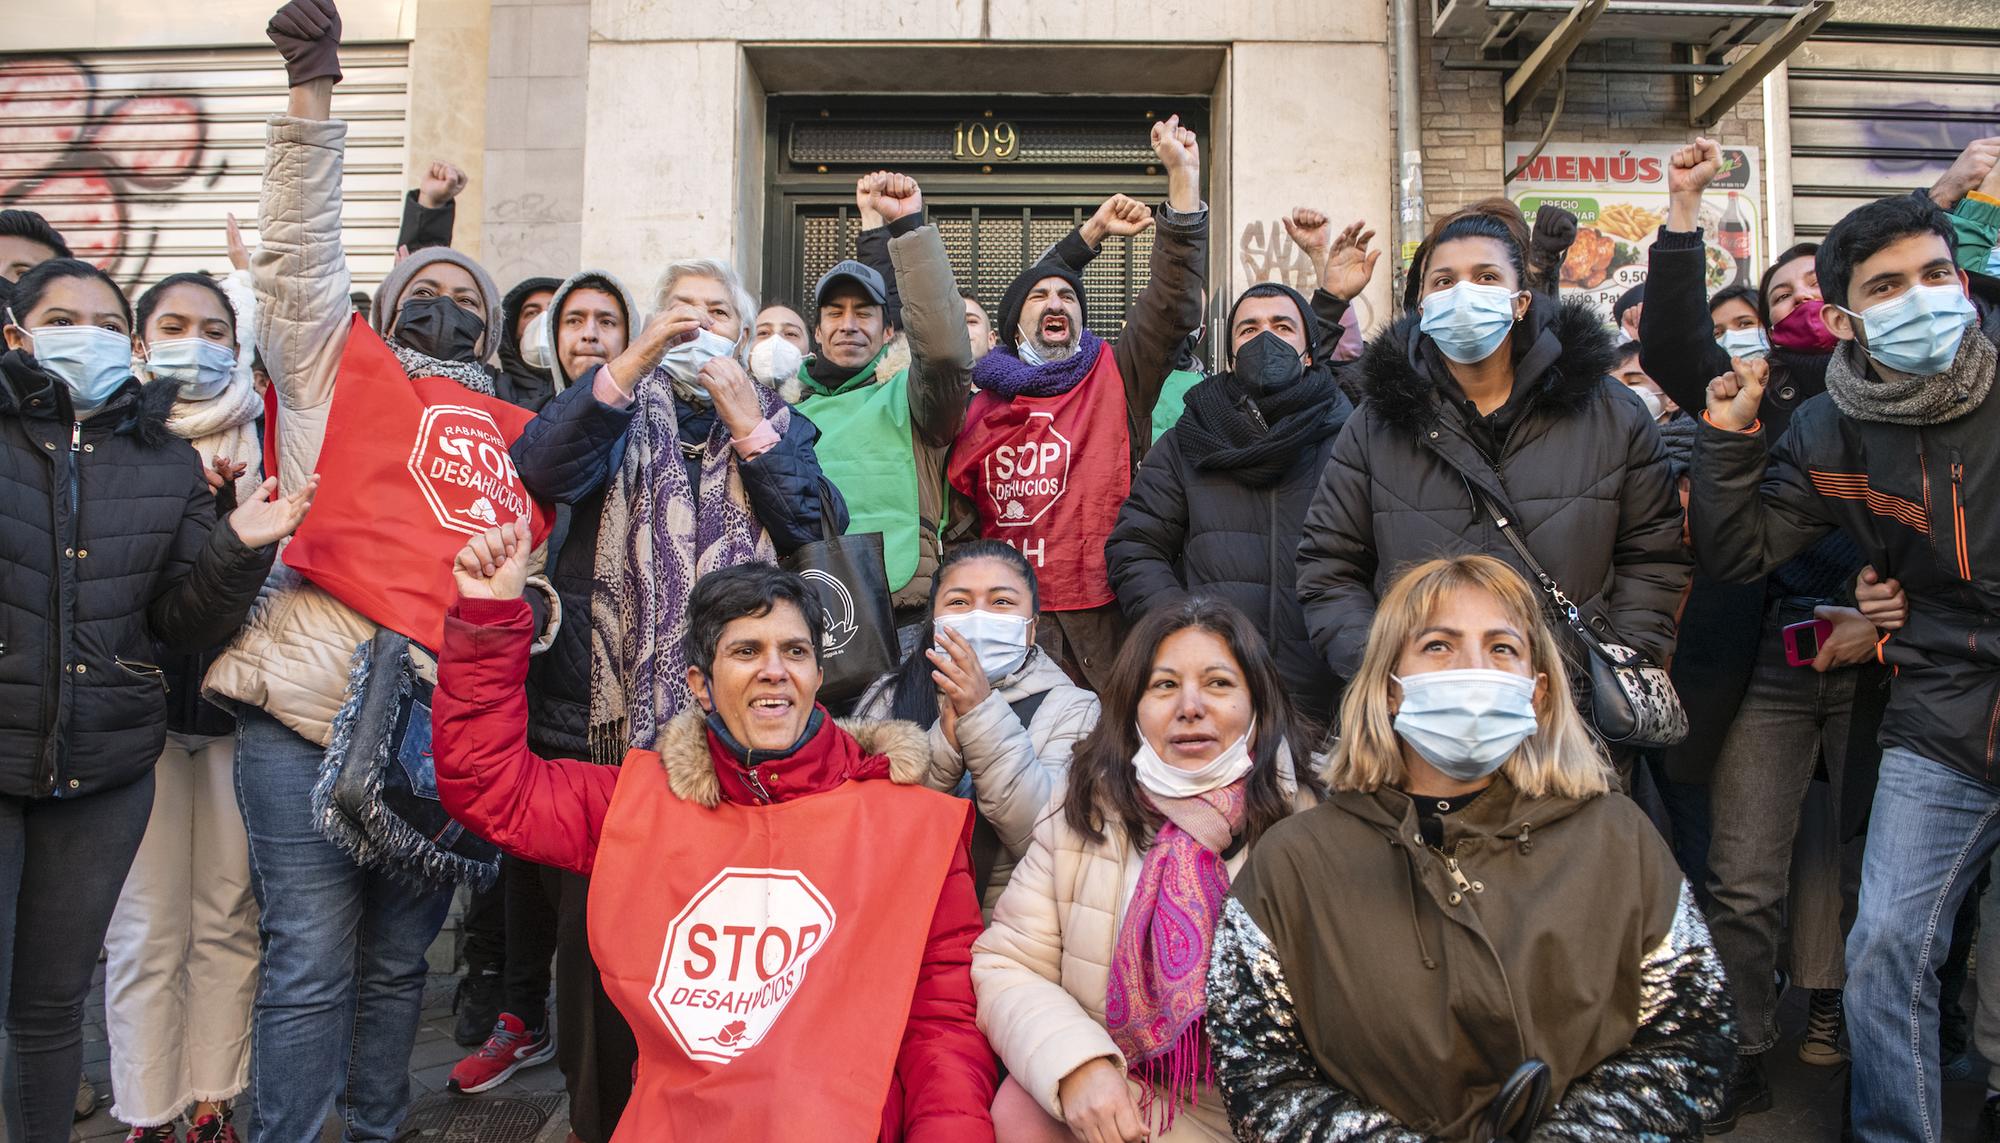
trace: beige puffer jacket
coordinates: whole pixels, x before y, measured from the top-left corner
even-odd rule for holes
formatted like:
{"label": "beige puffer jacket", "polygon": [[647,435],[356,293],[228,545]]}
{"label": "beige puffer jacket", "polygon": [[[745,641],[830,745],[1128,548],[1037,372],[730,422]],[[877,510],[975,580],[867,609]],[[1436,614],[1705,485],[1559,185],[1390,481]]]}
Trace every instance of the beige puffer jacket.
{"label": "beige puffer jacket", "polygon": [[[1070,828],[1058,805],[1051,805],[993,912],[990,925],[973,946],[972,974],[978,1003],[977,1021],[1012,1077],[1054,1117],[1063,1118],[1057,1094],[1062,1078],[1092,1059],[1108,1057],[1123,1071],[1128,1065],[1105,1026],[1104,1009],[1115,942],[1142,866],[1143,854],[1128,845],[1122,830],[1107,830],[1103,842],[1091,842]],[[1221,1093],[1210,1087],[1192,1109],[1182,1107],[1171,1131],[1159,1131],[1165,1101],[1155,1100],[1152,1138],[1160,1143],[1233,1139]],[[1293,796],[1294,812],[1317,805],[1317,798],[1298,789],[1286,760],[1281,785]],[[1232,877],[1248,856],[1244,846],[1225,863]]]}
{"label": "beige puffer jacket", "polygon": [[[278,116],[269,121],[257,249],[251,263],[257,298],[257,344],[279,395],[278,442],[280,491],[288,493],[300,487],[315,469],[352,314],[351,281],[340,236],[345,123]],[[282,553],[239,635],[206,675],[204,692],[264,710],[313,743],[325,745],[344,693],[350,661],[357,645],[374,637],[375,624],[300,577],[282,562]]]}
{"label": "beige puffer jacket", "polygon": [[[351,280],[341,239],[345,123],[274,116],[267,125],[267,147],[259,221],[259,243],[250,269],[257,299],[256,340],[280,399],[277,422],[280,492],[295,492],[315,470],[352,317]],[[377,625],[284,565],[283,549],[238,636],[215,662],[203,681],[206,695],[262,709],[311,742],[325,746],[344,695],[355,647],[373,638]],[[554,628],[552,623],[534,649],[543,650]]]}
{"label": "beige puffer jacket", "polygon": [[[982,910],[990,915],[1016,863],[1027,851],[1035,826],[1066,784],[1069,757],[1076,744],[1097,724],[1100,707],[1098,696],[1079,687],[1040,648],[1032,648],[1023,666],[996,682],[986,698],[959,721],[957,731],[962,749],[952,747],[937,721],[929,729],[930,767],[924,783],[932,789],[952,792],[968,772],[971,776],[973,797],[980,815],[992,826],[1002,846],[983,895]],[[856,707],[858,717],[888,718],[893,696],[893,674],[875,684]],[[1025,727],[1011,705],[1036,694],[1045,694]]]}

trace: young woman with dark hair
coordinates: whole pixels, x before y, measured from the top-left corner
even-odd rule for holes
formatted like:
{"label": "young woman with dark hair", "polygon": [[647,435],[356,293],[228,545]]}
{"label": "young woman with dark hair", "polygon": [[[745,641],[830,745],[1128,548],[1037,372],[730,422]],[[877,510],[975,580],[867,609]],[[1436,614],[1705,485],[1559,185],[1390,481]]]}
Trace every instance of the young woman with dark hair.
{"label": "young woman with dark hair", "polygon": [[[235,1143],[230,1104],[248,1085],[250,1015],[259,958],[257,914],[250,878],[247,834],[234,795],[234,717],[202,698],[200,684],[219,647],[178,654],[162,647],[154,658],[163,671],[168,702],[166,747],[154,771],[155,791],[151,817],[106,935],[106,1018],[117,1120],[133,1125],[127,1143],[176,1139],[183,1112],[198,1143]],[[165,278],[139,297],[132,348],[145,389],[173,392],[166,430],[194,446],[220,514],[263,481],[260,423],[264,408],[253,379],[234,304],[215,279],[186,272]]]}
{"label": "young woman with dark hair", "polygon": [[1202,1141],[1232,1139],[1219,1095],[1210,1084],[1203,973],[1228,882],[1259,837],[1286,815],[1317,803],[1325,788],[1311,767],[1309,730],[1292,708],[1271,653],[1247,617],[1227,603],[1199,595],[1147,613],[1126,640],[1102,694],[1106,714],[1075,751],[1062,804],[1044,817],[974,950],[973,977],[979,1000],[979,1023],[1011,1073],[994,1102],[995,1131],[1002,1142],[1071,1139]]}
{"label": "young woman with dark hair", "polygon": [[1349,679],[1359,667],[1378,599],[1401,568],[1437,555],[1491,554],[1525,571],[1525,563],[1494,519],[1508,513],[1514,530],[1602,640],[1630,645],[1662,662],[1673,646],[1675,617],[1691,561],[1682,543],[1682,512],[1660,434],[1645,406],[1610,376],[1616,353],[1600,317],[1580,300],[1559,304],[1529,288],[1518,231],[1489,214],[1460,213],[1433,231],[1421,271],[1419,307],[1372,340],[1358,364],[1366,399],[1338,439],[1305,522],[1299,552],[1298,590],[1310,633],[1336,676]]}
{"label": "young woman with dark hair", "polygon": [[1033,640],[1040,614],[1037,579],[1031,566],[1019,550],[999,541],[980,540],[949,549],[931,583],[930,622],[901,666],[871,687],[856,709],[860,716],[900,719],[930,728],[931,769],[926,784],[973,798],[978,811],[973,838],[974,873],[985,907],[990,910],[1029,843],[1031,833],[1064,782],[1072,749],[1098,722],[1098,697],[1078,686]]}
{"label": "young woman with dark hair", "polygon": [[311,481],[290,498],[270,498],[276,483],[266,481],[222,521],[194,450],[169,428],[176,390],[141,385],[133,376],[132,310],[106,274],[83,262],[56,258],[25,272],[4,315],[6,351],[0,358],[0,659],[0,902],[0,995],[11,1040],[10,1067],[0,1094],[1,1134],[23,1143],[67,1140],[81,1063],[79,1029],[95,960],[154,803],[153,771],[166,742],[169,709],[156,647],[195,651],[221,643],[241,624],[275,556],[275,544],[297,526],[314,494]]}

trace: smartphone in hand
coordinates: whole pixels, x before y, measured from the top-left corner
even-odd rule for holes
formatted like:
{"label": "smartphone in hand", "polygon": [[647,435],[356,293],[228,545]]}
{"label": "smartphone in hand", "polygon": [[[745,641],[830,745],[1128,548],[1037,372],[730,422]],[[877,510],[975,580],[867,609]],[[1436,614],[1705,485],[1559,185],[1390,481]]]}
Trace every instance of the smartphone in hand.
{"label": "smartphone in hand", "polygon": [[1832,621],[1823,619],[1813,619],[1789,625],[1780,630],[1788,665],[1796,667],[1808,667],[1812,665],[1818,654],[1822,641],[1832,633]]}

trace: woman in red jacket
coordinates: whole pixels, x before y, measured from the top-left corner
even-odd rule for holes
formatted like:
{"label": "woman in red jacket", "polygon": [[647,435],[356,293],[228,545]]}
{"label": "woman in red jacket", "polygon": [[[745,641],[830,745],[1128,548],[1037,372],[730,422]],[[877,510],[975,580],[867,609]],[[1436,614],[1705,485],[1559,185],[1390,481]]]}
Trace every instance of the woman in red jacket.
{"label": "woman in red jacket", "polygon": [[896,722],[837,725],[817,702],[823,613],[802,579],[766,564],[749,564],[709,573],[691,593],[686,649],[689,687],[701,700],[661,731],[657,751],[632,751],[618,769],[537,757],[526,748],[523,687],[533,623],[521,597],[528,541],[518,525],[474,537],[454,567],[460,598],[448,615],[433,715],[436,777],[443,805],[465,825],[518,857],[591,875],[589,940],[608,992],[631,1023],[641,1048],[634,1093],[613,1140],[775,1139],[990,1142],[996,1063],[976,1025],[968,964],[981,921],[966,852],[968,803],[920,787],[928,752],[920,729]]}

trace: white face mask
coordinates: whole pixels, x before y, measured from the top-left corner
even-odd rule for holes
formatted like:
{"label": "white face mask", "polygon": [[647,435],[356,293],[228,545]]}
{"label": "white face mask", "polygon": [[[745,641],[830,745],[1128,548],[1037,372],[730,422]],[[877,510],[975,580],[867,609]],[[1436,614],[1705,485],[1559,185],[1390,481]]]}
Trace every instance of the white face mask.
{"label": "white face mask", "polygon": [[1403,689],[1403,700],[1392,725],[1399,735],[1445,777],[1462,782],[1476,781],[1495,772],[1511,757],[1518,746],[1536,732],[1538,725],[1533,703],[1536,679],[1492,669],[1460,669],[1421,673],[1395,679]]}
{"label": "white face mask", "polygon": [[519,350],[523,362],[532,368],[546,370],[553,370],[555,363],[554,349],[549,332],[549,312],[545,309],[530,319],[521,336]]}
{"label": "white face mask", "polygon": [[796,378],[803,363],[803,355],[796,345],[780,337],[773,335],[756,342],[750,350],[748,357],[749,368],[754,378],[769,388],[775,389]]}
{"label": "white face mask", "polygon": [[1760,327],[1725,330],[1722,336],[1717,339],[1719,345],[1733,358],[1749,360],[1768,356],[1770,345],[1765,331]]}
{"label": "white face mask", "polygon": [[661,364],[676,381],[680,382],[684,393],[691,399],[708,402],[707,390],[698,383],[700,369],[712,359],[730,356],[735,350],[736,342],[716,334],[709,330],[700,330],[694,338],[673,347],[664,354]]}
{"label": "white face mask", "polygon": [[197,401],[211,399],[224,391],[235,375],[237,356],[228,346],[205,338],[182,338],[148,343],[144,369],[151,381],[178,385],[180,400]]}
{"label": "white face mask", "polygon": [[1658,421],[1665,411],[1664,402],[1661,396],[1649,389],[1641,387],[1631,387],[1631,391],[1640,399],[1645,406],[1650,417]]}
{"label": "white face mask", "polygon": [[1239,739],[1197,770],[1184,770],[1167,763],[1151,745],[1142,727],[1138,727],[1139,749],[1133,761],[1140,786],[1159,797],[1181,798],[1194,797],[1231,784],[1247,775],[1253,763],[1251,749],[1255,728],[1255,719]]}
{"label": "white face mask", "polygon": [[1029,651],[1027,635],[1030,619],[1025,616],[976,610],[934,617],[934,625],[954,631],[968,642],[990,682],[1001,680],[1019,669],[1026,661]]}

